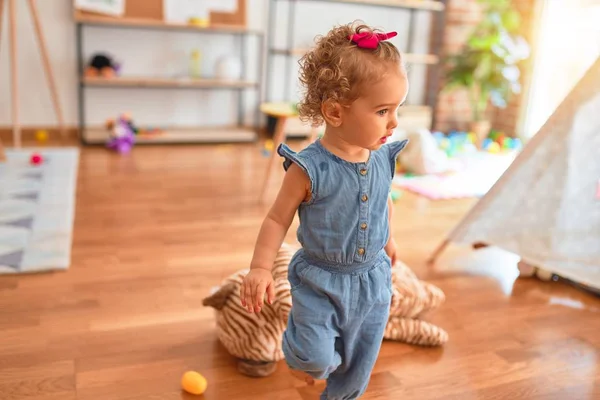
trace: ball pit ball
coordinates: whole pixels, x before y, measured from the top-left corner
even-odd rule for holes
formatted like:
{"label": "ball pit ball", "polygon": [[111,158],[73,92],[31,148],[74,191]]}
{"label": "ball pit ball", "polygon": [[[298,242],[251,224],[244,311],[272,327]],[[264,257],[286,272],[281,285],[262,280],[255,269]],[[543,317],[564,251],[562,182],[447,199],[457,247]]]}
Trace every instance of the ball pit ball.
{"label": "ball pit ball", "polygon": [[184,373],[181,382],[182,389],[191,394],[198,395],[203,394],[207,388],[207,382],[206,378],[199,373],[195,371],[188,371]]}
{"label": "ball pit ball", "polygon": [[488,150],[491,144],[494,143],[492,139],[490,138],[485,138],[483,142],[482,147],[484,150]]}
{"label": "ball pit ball", "polygon": [[496,142],[492,142],[489,146],[487,150],[491,153],[498,153],[500,150],[501,149],[499,144]]}
{"label": "ball pit ball", "polygon": [[449,139],[447,138],[442,138],[440,142],[440,147],[445,150],[445,149],[449,148],[451,143]]}
{"label": "ball pit ball", "polygon": [[265,151],[266,150],[270,152],[274,149],[274,144],[272,140],[268,139],[267,139],[264,144]]}
{"label": "ball pit ball", "polygon": [[30,163],[33,165],[38,165],[42,164],[43,160],[43,158],[41,154],[37,153],[33,153],[30,158]]}
{"label": "ball pit ball", "polygon": [[45,130],[37,130],[35,133],[35,137],[37,141],[42,142],[44,142],[48,140],[49,135],[47,131]]}

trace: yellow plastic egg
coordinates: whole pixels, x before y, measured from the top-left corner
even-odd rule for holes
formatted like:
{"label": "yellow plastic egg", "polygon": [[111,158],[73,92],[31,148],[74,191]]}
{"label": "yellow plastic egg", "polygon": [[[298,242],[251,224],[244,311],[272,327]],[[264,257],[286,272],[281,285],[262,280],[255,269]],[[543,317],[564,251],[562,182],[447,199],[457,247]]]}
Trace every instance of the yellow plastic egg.
{"label": "yellow plastic egg", "polygon": [[187,392],[195,395],[199,395],[204,393],[207,387],[207,380],[199,373],[195,371],[188,371],[184,373],[181,382],[182,388]]}

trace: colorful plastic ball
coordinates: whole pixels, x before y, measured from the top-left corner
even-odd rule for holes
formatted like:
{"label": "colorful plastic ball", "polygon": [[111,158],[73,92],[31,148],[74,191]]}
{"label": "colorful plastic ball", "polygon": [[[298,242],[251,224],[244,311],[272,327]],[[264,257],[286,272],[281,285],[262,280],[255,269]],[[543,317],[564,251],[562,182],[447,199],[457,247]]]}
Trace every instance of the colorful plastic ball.
{"label": "colorful plastic ball", "polygon": [[394,202],[400,198],[401,196],[401,192],[395,189],[392,189],[391,194],[392,201],[394,201]]}
{"label": "colorful plastic ball", "polygon": [[522,148],[522,143],[520,139],[516,138],[512,140],[512,149],[517,150],[521,150]]}
{"label": "colorful plastic ball", "polygon": [[470,131],[467,135],[469,142],[473,144],[477,143],[477,135],[475,133],[471,132]]}
{"label": "colorful plastic ball", "polygon": [[466,143],[463,148],[462,151],[466,153],[470,153],[475,152],[477,151],[477,147],[472,143]]}
{"label": "colorful plastic ball", "polygon": [[270,152],[271,151],[274,149],[274,144],[272,140],[268,139],[265,141],[264,148],[264,149]]}
{"label": "colorful plastic ball", "polygon": [[33,153],[30,158],[30,163],[33,165],[41,165],[43,162],[43,157],[41,154],[37,153]]}
{"label": "colorful plastic ball", "polygon": [[498,153],[500,150],[501,149],[499,144],[496,142],[492,142],[487,149],[488,152],[493,153]]}
{"label": "colorful plastic ball", "polygon": [[442,132],[438,131],[437,131],[432,134],[432,135],[439,144],[444,137],[445,139],[445,135]]}
{"label": "colorful plastic ball", "polygon": [[182,389],[191,394],[198,395],[203,394],[207,388],[207,382],[206,378],[199,373],[195,371],[188,371],[184,373],[181,382]]}
{"label": "colorful plastic ball", "polygon": [[492,139],[491,138],[487,138],[483,140],[482,146],[483,150],[488,150],[491,144],[494,143]]}
{"label": "colorful plastic ball", "polygon": [[35,133],[35,137],[37,141],[42,142],[44,142],[48,140],[49,135],[47,131],[45,130],[37,130]]}
{"label": "colorful plastic ball", "polygon": [[440,142],[439,146],[443,149],[445,149],[449,148],[451,143],[449,139],[445,137],[441,139]]}
{"label": "colorful plastic ball", "polygon": [[504,139],[502,146],[505,149],[512,149],[513,143],[513,139],[509,137],[508,137]]}

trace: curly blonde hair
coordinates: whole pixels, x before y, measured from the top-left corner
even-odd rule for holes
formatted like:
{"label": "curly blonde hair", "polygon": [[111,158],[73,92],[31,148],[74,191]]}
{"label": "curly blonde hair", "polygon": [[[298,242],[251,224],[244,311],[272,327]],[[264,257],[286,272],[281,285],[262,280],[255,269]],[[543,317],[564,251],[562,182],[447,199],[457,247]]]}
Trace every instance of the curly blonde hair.
{"label": "curly blonde hair", "polygon": [[381,32],[359,21],[335,27],[324,36],[317,36],[316,45],[300,59],[300,81],[304,88],[304,97],[298,104],[298,108],[300,119],[305,122],[310,122],[314,126],[321,125],[324,121],[321,111],[321,107],[324,102],[333,100],[342,104],[350,104],[360,96],[361,91],[366,84],[372,83],[380,79],[386,67],[392,64],[396,64],[404,71],[401,54],[397,48],[389,41],[381,41],[375,49],[366,49],[358,47],[350,38],[354,33],[368,32],[372,34]]}

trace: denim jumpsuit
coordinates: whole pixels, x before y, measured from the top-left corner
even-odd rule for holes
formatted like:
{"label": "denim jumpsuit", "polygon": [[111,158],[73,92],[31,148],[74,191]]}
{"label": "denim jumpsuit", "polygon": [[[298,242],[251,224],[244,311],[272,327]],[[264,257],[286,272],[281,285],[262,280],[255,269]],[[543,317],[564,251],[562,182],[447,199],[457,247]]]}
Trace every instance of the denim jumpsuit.
{"label": "denim jumpsuit", "polygon": [[395,169],[395,160],[407,141],[389,143],[370,153],[367,162],[355,163],[344,160],[329,152],[318,140],[297,154],[284,144],[277,147],[278,154],[283,157],[285,171],[293,162],[302,168],[309,178],[311,186],[311,199],[298,207],[300,224],[296,235],[302,247],[294,256],[289,264],[288,277],[291,285],[292,305],[282,345],[287,364],[292,369],[304,371],[316,379],[327,379],[327,386],[320,399],[335,400],[357,399],[366,390],[383,338],[384,329],[388,319],[392,292],[390,259],[384,249],[389,237],[388,198]]}

